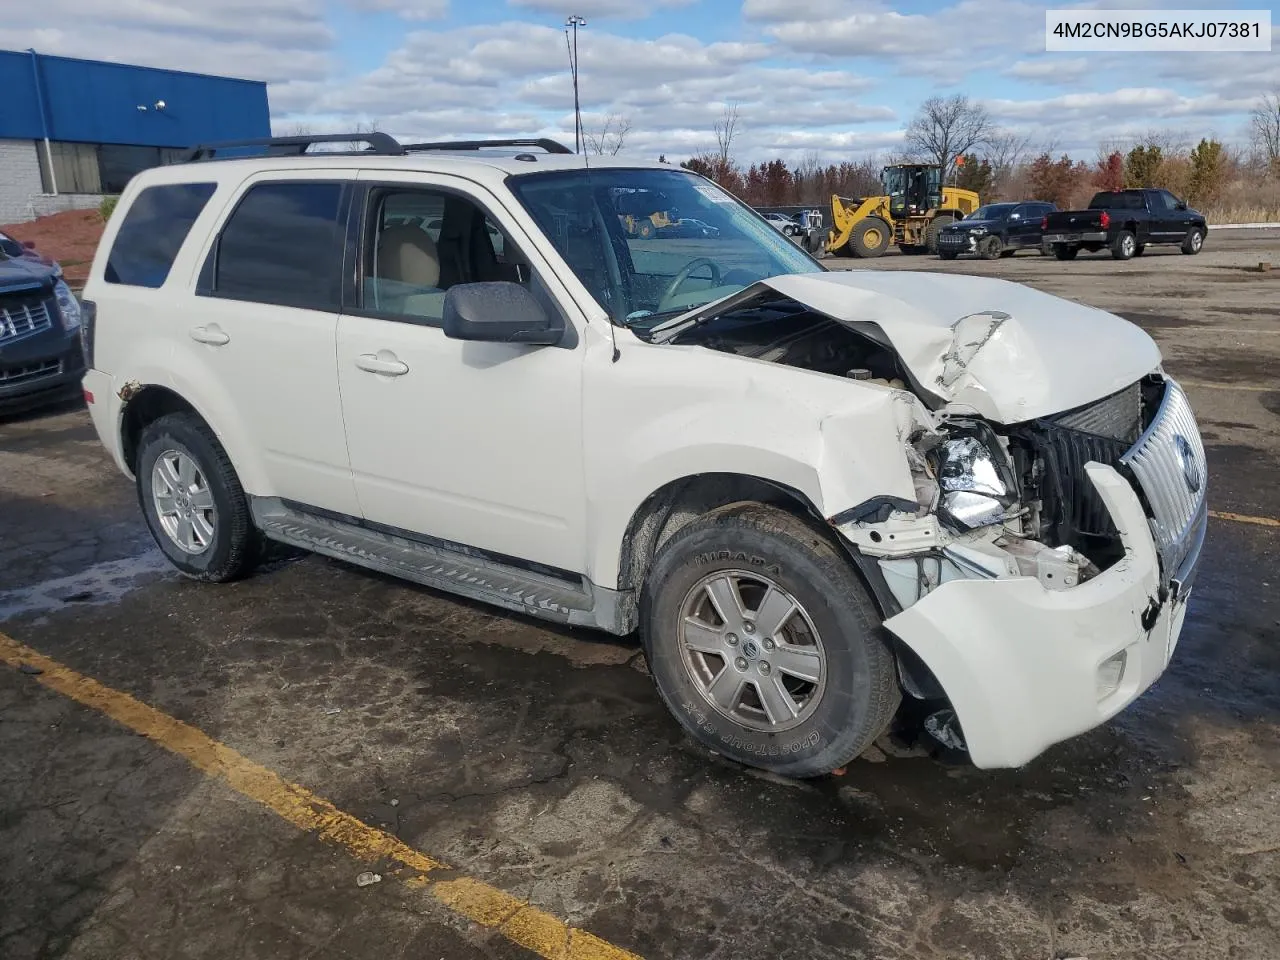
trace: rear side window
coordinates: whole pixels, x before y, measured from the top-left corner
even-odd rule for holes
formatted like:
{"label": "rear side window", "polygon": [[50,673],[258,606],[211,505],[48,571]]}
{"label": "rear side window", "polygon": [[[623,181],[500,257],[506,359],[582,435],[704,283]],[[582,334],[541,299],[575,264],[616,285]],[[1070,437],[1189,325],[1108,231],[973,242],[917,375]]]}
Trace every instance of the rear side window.
{"label": "rear side window", "polygon": [[185,183],[152,186],[141,191],[128,209],[113,244],[104,273],[105,280],[110,283],[156,288],[164,284],[172,265],[194,222],[216,189],[215,183]]}
{"label": "rear side window", "polygon": [[298,307],[337,311],[340,307],[342,258],[344,242],[344,186],[338,182],[269,182],[252,187],[244,196],[222,230],[215,252],[216,260],[212,288],[213,296]]}

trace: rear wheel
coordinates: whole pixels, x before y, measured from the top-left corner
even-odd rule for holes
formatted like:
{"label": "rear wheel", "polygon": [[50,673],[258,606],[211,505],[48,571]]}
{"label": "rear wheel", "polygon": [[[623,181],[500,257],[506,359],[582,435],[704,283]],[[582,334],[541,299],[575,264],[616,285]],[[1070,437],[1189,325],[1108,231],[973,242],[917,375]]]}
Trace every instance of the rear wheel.
{"label": "rear wheel", "polygon": [[1055,257],[1059,260],[1066,261],[1075,259],[1079,252],[1078,247],[1058,243],[1053,245],[1053,252]]}
{"label": "rear wheel", "polygon": [[993,260],[998,258],[1002,255],[1003,249],[1003,245],[999,237],[993,236],[990,236],[979,242],[978,249],[981,258],[985,260]]}
{"label": "rear wheel", "polygon": [[1111,242],[1111,252],[1114,259],[1119,260],[1129,260],[1134,256],[1137,247],[1136,238],[1130,230],[1121,230]]}
{"label": "rear wheel", "polygon": [[870,258],[881,256],[887,248],[891,237],[891,232],[887,222],[875,217],[868,217],[859,222],[855,227],[850,242],[857,256],[861,257]]}
{"label": "rear wheel", "polygon": [[217,582],[234,580],[250,572],[260,558],[262,539],[252,521],[248,502],[231,462],[213,432],[201,419],[187,412],[163,416],[146,427],[141,435],[135,475],[140,505],[155,542],[175,567],[193,579]]}
{"label": "rear wheel", "polygon": [[1201,228],[1197,227],[1193,227],[1188,233],[1181,246],[1181,252],[1186,255],[1195,255],[1199,253],[1202,248],[1205,234]]}
{"label": "rear wheel", "polygon": [[926,250],[930,253],[936,253],[939,249],[938,236],[943,228],[955,222],[955,218],[950,215],[943,214],[936,217],[930,222],[926,231]]}
{"label": "rear wheel", "polygon": [[691,522],[666,543],[656,558],[641,597],[641,631],[650,671],[665,702],[690,735],[723,756],[791,777],[819,776],[845,765],[885,730],[900,701],[893,657],[885,643],[878,613],[846,558],[823,533],[793,515],[759,504],[736,504]]}

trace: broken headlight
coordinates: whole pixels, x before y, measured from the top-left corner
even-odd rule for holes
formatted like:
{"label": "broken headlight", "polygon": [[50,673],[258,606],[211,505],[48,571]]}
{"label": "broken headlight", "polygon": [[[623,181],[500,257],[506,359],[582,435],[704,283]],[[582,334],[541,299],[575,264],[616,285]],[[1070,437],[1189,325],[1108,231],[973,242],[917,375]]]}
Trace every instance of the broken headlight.
{"label": "broken headlight", "polygon": [[1008,463],[993,436],[988,443],[978,435],[960,435],[944,441],[936,450],[938,482],[942,492],[940,513],[960,529],[974,529],[999,522],[1007,517],[1017,500],[1016,487]]}

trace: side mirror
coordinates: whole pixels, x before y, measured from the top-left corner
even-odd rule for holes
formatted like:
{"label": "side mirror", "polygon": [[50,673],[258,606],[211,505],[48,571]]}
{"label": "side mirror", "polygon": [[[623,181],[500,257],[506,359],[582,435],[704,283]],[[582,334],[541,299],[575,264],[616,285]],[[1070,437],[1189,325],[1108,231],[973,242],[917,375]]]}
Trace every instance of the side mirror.
{"label": "side mirror", "polygon": [[1177,210],[1184,211],[1188,209],[1187,203],[1183,200],[1178,200],[1175,205]]}
{"label": "side mirror", "polygon": [[34,250],[36,246],[35,242],[31,240],[22,240],[22,245],[25,249],[30,250]]}
{"label": "side mirror", "polygon": [[461,340],[549,345],[559,344],[564,331],[562,320],[552,317],[525,287],[509,281],[460,284],[450,287],[446,293],[443,306],[443,331],[447,337]]}

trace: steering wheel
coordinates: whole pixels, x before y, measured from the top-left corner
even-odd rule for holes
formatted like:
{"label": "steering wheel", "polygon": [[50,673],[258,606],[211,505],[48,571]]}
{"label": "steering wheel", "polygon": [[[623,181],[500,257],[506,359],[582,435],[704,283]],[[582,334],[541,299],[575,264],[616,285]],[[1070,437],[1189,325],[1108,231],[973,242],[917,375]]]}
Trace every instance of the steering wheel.
{"label": "steering wheel", "polygon": [[692,260],[679,270],[665,290],[659,300],[659,311],[663,308],[668,301],[675,296],[679,289],[690,277],[694,271],[704,266],[710,267],[710,279],[712,287],[717,287],[721,285],[721,272],[717,263],[709,258],[701,257]]}

